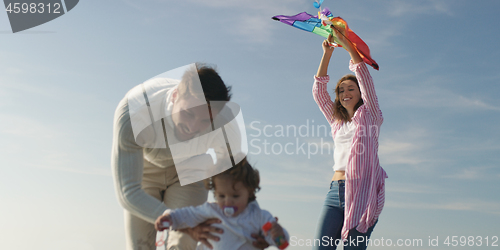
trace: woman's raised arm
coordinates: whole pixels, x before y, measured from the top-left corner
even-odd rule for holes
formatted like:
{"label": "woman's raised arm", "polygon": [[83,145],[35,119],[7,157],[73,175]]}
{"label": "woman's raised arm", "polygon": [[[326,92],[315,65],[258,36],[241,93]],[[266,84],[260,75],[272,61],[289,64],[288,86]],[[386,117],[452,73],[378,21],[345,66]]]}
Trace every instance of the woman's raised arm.
{"label": "woman's raised arm", "polygon": [[337,38],[340,42],[341,44],[348,52],[349,53],[352,60],[353,64],[357,64],[358,63],[363,62],[363,60],[354,46],[347,38],[332,25],[332,30],[334,31]]}
{"label": "woman's raised arm", "polygon": [[327,71],[329,63],[334,47],[330,46],[329,44],[332,38],[331,34],[327,40],[323,41],[322,45],[323,49],[323,54],[317,73],[315,77],[315,81],[313,87],[313,96],[320,109],[329,123],[332,124],[334,120],[333,117],[334,112],[333,107],[333,103],[327,90],[327,84],[329,80],[329,76],[327,75]]}
{"label": "woman's raised arm", "polygon": [[383,121],[382,113],[379,106],[372,78],[363,60],[356,49],[352,43],[335,28],[333,26],[332,30],[333,29],[342,46],[347,50],[351,57],[352,64],[350,65],[350,69],[355,73],[358,81],[362,99],[364,103],[369,109],[375,120]]}
{"label": "woman's raised arm", "polygon": [[330,58],[331,60],[332,52],[334,51],[334,47],[329,45],[332,39],[332,35],[329,35],[328,39],[324,41],[323,40],[322,46],[323,50],[323,54],[316,76],[318,77],[322,77],[327,75],[327,71],[328,69]]}

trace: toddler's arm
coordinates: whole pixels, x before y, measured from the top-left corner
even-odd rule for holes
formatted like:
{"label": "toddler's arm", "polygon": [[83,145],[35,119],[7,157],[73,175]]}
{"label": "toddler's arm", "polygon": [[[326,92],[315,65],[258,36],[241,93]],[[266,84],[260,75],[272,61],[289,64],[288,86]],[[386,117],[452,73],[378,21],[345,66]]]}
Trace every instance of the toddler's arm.
{"label": "toddler's arm", "polygon": [[280,249],[285,249],[289,244],[289,236],[285,229],[280,226],[276,221],[272,222],[267,222],[263,227],[264,231],[264,235],[265,235],[267,239],[270,235],[273,245],[277,246]]}
{"label": "toddler's arm", "polygon": [[[265,227],[263,229],[266,241],[271,245],[279,247],[280,246],[282,246],[287,247],[282,243],[286,242],[284,241],[289,242],[289,235],[285,228],[284,228],[277,222],[277,218],[273,217],[268,211],[262,209],[261,225]],[[279,242],[276,242],[277,238]],[[283,249],[285,248],[280,248]]]}
{"label": "toddler's arm", "polygon": [[162,216],[158,217],[155,223],[155,227],[160,228],[160,224],[164,221],[169,221],[171,226],[173,230],[176,230],[186,228],[192,228],[203,222],[211,218],[216,218],[216,214],[211,207],[210,203],[204,203],[204,204],[194,207],[193,206],[180,208],[171,210],[172,209],[167,209]]}
{"label": "toddler's arm", "polygon": [[166,210],[164,214],[158,217],[156,221],[155,222],[155,229],[158,231],[162,231],[170,228],[171,222],[170,210]]}

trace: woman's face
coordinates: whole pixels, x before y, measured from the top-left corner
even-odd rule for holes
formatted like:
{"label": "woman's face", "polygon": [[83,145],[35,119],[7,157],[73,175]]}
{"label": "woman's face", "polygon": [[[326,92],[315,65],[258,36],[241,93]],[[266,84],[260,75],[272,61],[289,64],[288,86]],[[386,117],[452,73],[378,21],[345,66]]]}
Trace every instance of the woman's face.
{"label": "woman's face", "polygon": [[359,101],[361,98],[360,90],[355,82],[351,80],[345,80],[339,84],[339,92],[338,94],[340,102],[344,108],[345,108],[349,111],[353,111],[355,106]]}

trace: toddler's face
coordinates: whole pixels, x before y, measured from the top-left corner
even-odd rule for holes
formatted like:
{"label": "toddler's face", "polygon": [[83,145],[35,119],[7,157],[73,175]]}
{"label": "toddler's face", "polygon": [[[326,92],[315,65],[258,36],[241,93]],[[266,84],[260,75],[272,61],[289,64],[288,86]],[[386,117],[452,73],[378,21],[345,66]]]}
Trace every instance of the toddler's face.
{"label": "toddler's face", "polygon": [[224,210],[224,207],[236,207],[235,212],[232,216],[236,216],[244,211],[248,204],[249,194],[249,190],[244,186],[242,182],[236,182],[233,187],[233,182],[229,177],[219,176],[214,179],[215,188],[214,192],[217,203],[222,210]]}

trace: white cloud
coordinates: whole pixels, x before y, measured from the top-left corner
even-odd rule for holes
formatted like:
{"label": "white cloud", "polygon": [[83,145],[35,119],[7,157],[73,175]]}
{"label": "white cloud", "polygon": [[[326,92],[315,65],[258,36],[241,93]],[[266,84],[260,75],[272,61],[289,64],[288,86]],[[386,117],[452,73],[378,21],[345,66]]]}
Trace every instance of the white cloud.
{"label": "white cloud", "polygon": [[[403,32],[405,28],[403,23],[397,22],[399,23],[386,23],[378,26],[376,31],[371,31],[371,34],[366,36],[362,38],[369,46],[371,48],[377,48],[379,54],[384,54],[384,51],[391,54],[392,59],[396,59],[398,58],[405,57],[407,53],[405,51],[398,49],[399,46],[393,43],[394,38],[400,36]],[[370,32],[369,30],[365,32]]]}
{"label": "white cloud", "polygon": [[64,250],[70,248],[76,250],[94,250],[98,249],[88,238],[88,236],[80,233],[73,233],[70,235],[65,235],[60,239],[52,241],[47,242],[43,242],[44,244],[38,247],[41,249]]}
{"label": "white cloud", "polygon": [[[245,0],[213,0],[207,1],[193,0],[184,1],[189,5],[198,7],[203,6],[208,11],[213,11],[214,15],[217,15],[218,22],[226,24],[228,33],[234,36],[244,44],[253,43],[262,43],[269,42],[274,29],[272,23],[271,17],[276,15],[285,14],[293,15],[299,12],[300,7],[305,5],[304,1],[296,0],[278,1],[258,0],[249,1]],[[159,1],[155,0],[148,3],[139,2],[128,0],[122,0],[129,6],[148,15],[146,22],[150,23],[155,20],[164,18],[166,11],[157,11],[164,8],[166,10],[181,6],[164,1]],[[186,9],[187,18],[189,18],[189,9]],[[151,8],[151,5],[162,6],[155,8]],[[300,6],[295,8],[292,6]]]}
{"label": "white cloud", "polygon": [[[297,154],[287,156],[284,153],[282,156],[270,155],[261,155],[254,157],[259,159],[255,163],[256,167],[267,174],[262,175],[262,180],[267,181],[272,185],[304,186],[323,186],[318,184],[318,180],[329,180],[333,174],[332,168],[333,159],[331,155],[326,157],[330,158],[330,160],[324,158],[317,155],[308,160],[307,155]],[[327,171],[328,176],[324,176]]]}
{"label": "white cloud", "polygon": [[388,10],[388,14],[395,17],[399,17],[412,15],[433,14],[440,14],[453,15],[448,2],[434,0],[424,1],[398,1],[396,0],[391,2],[388,6],[389,6]]}
{"label": "white cloud", "polygon": [[236,29],[233,31],[237,36],[241,37],[244,41],[260,43],[268,42],[271,36],[273,29],[269,25],[270,21],[270,17],[266,18],[265,16],[257,15],[259,16],[247,15],[243,15],[240,20],[235,21],[239,23],[237,26],[242,28],[240,29]]}
{"label": "white cloud", "polygon": [[203,5],[214,8],[228,8],[233,9],[235,13],[240,13],[249,10],[255,10],[263,12],[278,13],[273,15],[277,15],[281,12],[289,12],[294,10],[289,6],[299,5],[304,7],[303,1],[297,0],[278,1],[260,0],[255,0],[251,1],[245,0],[213,0],[209,1],[191,0],[187,0],[193,4],[198,4]]}
{"label": "white cloud", "polygon": [[55,135],[61,133],[58,129],[52,126],[48,126],[42,122],[27,116],[16,115],[0,114],[0,119],[2,122],[0,125],[0,133],[9,136],[15,136],[20,139],[27,139],[32,138],[38,140],[45,140],[54,138]]}
{"label": "white cloud", "polygon": [[272,34],[276,26],[273,26],[271,17],[276,15],[285,14],[293,15],[300,12],[290,6],[295,6],[300,5],[301,1],[295,0],[285,2],[280,2],[264,0],[245,1],[219,0],[202,2],[210,7],[222,9],[233,9],[234,11],[228,13],[227,20],[226,22],[230,22],[234,23],[234,27],[239,27],[228,31],[245,41],[253,43],[261,43],[270,42]]}
{"label": "white cloud", "polygon": [[498,167],[489,167],[484,166],[480,167],[465,167],[460,169],[456,169],[455,172],[448,175],[442,176],[445,178],[455,179],[460,180],[486,180],[500,177],[500,176],[496,175],[493,172],[497,171]]}
{"label": "white cloud", "polygon": [[417,149],[420,149],[418,145],[414,143],[408,142],[397,141],[389,139],[384,139],[380,144],[379,151],[379,155],[384,159],[383,162],[385,164],[406,164],[415,165],[419,164],[423,162],[423,158],[422,158],[415,154]]}
{"label": "white cloud", "polygon": [[410,202],[406,202],[386,201],[385,206],[395,208],[409,209],[428,210],[447,210],[468,211],[472,211],[500,215],[500,203],[493,201],[469,200],[467,202],[459,201],[442,202],[432,203],[427,202],[427,203],[421,201],[414,203]]}
{"label": "white cloud", "polygon": [[[259,196],[259,200],[262,201],[268,200],[273,201],[283,201],[294,202],[298,201],[303,202],[314,202],[323,201],[325,198],[325,194],[323,193],[307,194],[301,194],[293,193],[287,192],[289,193],[282,193],[278,195],[274,194],[270,194],[268,195],[264,194]],[[322,186],[326,191],[327,186]]]}
{"label": "white cloud", "polygon": [[394,165],[398,164],[419,165],[432,160],[425,156],[425,150],[432,146],[433,142],[430,138],[431,136],[428,130],[420,127],[411,126],[405,129],[407,130],[397,131],[382,132],[379,141],[379,154],[381,165]]}
{"label": "white cloud", "polygon": [[474,97],[468,97],[445,88],[434,85],[431,85],[420,82],[414,86],[409,85],[396,87],[384,91],[383,95],[391,98],[385,98],[389,101],[391,106],[409,106],[413,107],[440,108],[445,108],[459,110],[478,110],[500,111],[500,107],[493,104],[489,103],[487,97],[483,96],[481,101]]}
{"label": "white cloud", "polygon": [[22,74],[26,72],[23,69],[15,67],[7,67],[4,72],[7,74],[17,75],[21,75]]}
{"label": "white cloud", "polygon": [[111,176],[111,171],[110,167],[106,166],[94,166],[96,165],[88,166],[91,164],[86,164],[76,160],[82,157],[75,157],[74,155],[66,154],[62,154],[63,158],[52,159],[54,158],[52,157],[58,153],[52,153],[39,158],[37,163],[25,163],[26,166],[34,167],[44,169],[65,172],[69,173],[89,175],[104,176]]}
{"label": "white cloud", "polygon": [[405,182],[406,183],[396,182],[394,184],[392,179],[388,179],[387,181],[386,179],[386,193],[392,193],[415,194],[429,194],[448,193],[451,191],[439,187],[428,184],[413,183]]}
{"label": "white cloud", "polygon": [[[4,164],[20,165],[75,173],[110,176],[111,172],[109,166],[99,166],[101,163],[94,162],[93,157],[88,157],[92,152],[87,151],[88,145],[83,145],[74,142],[79,138],[77,134],[68,127],[63,126],[59,124],[48,124],[47,122],[28,116],[0,114],[0,118],[3,122],[0,125],[0,134],[3,138],[3,142],[0,146],[3,155],[2,160]],[[20,162],[19,159],[25,159]]]}
{"label": "white cloud", "polygon": [[[302,187],[310,187],[325,188],[329,183],[329,181],[333,175],[333,172],[331,168],[327,169],[326,168],[319,172],[316,168],[316,172],[312,167],[296,164],[305,168],[300,171],[289,170],[281,172],[265,172],[266,174],[261,176],[262,183],[267,183],[267,185],[274,186]],[[328,175],[325,174],[328,172]],[[331,172],[327,171],[330,170]]]}

